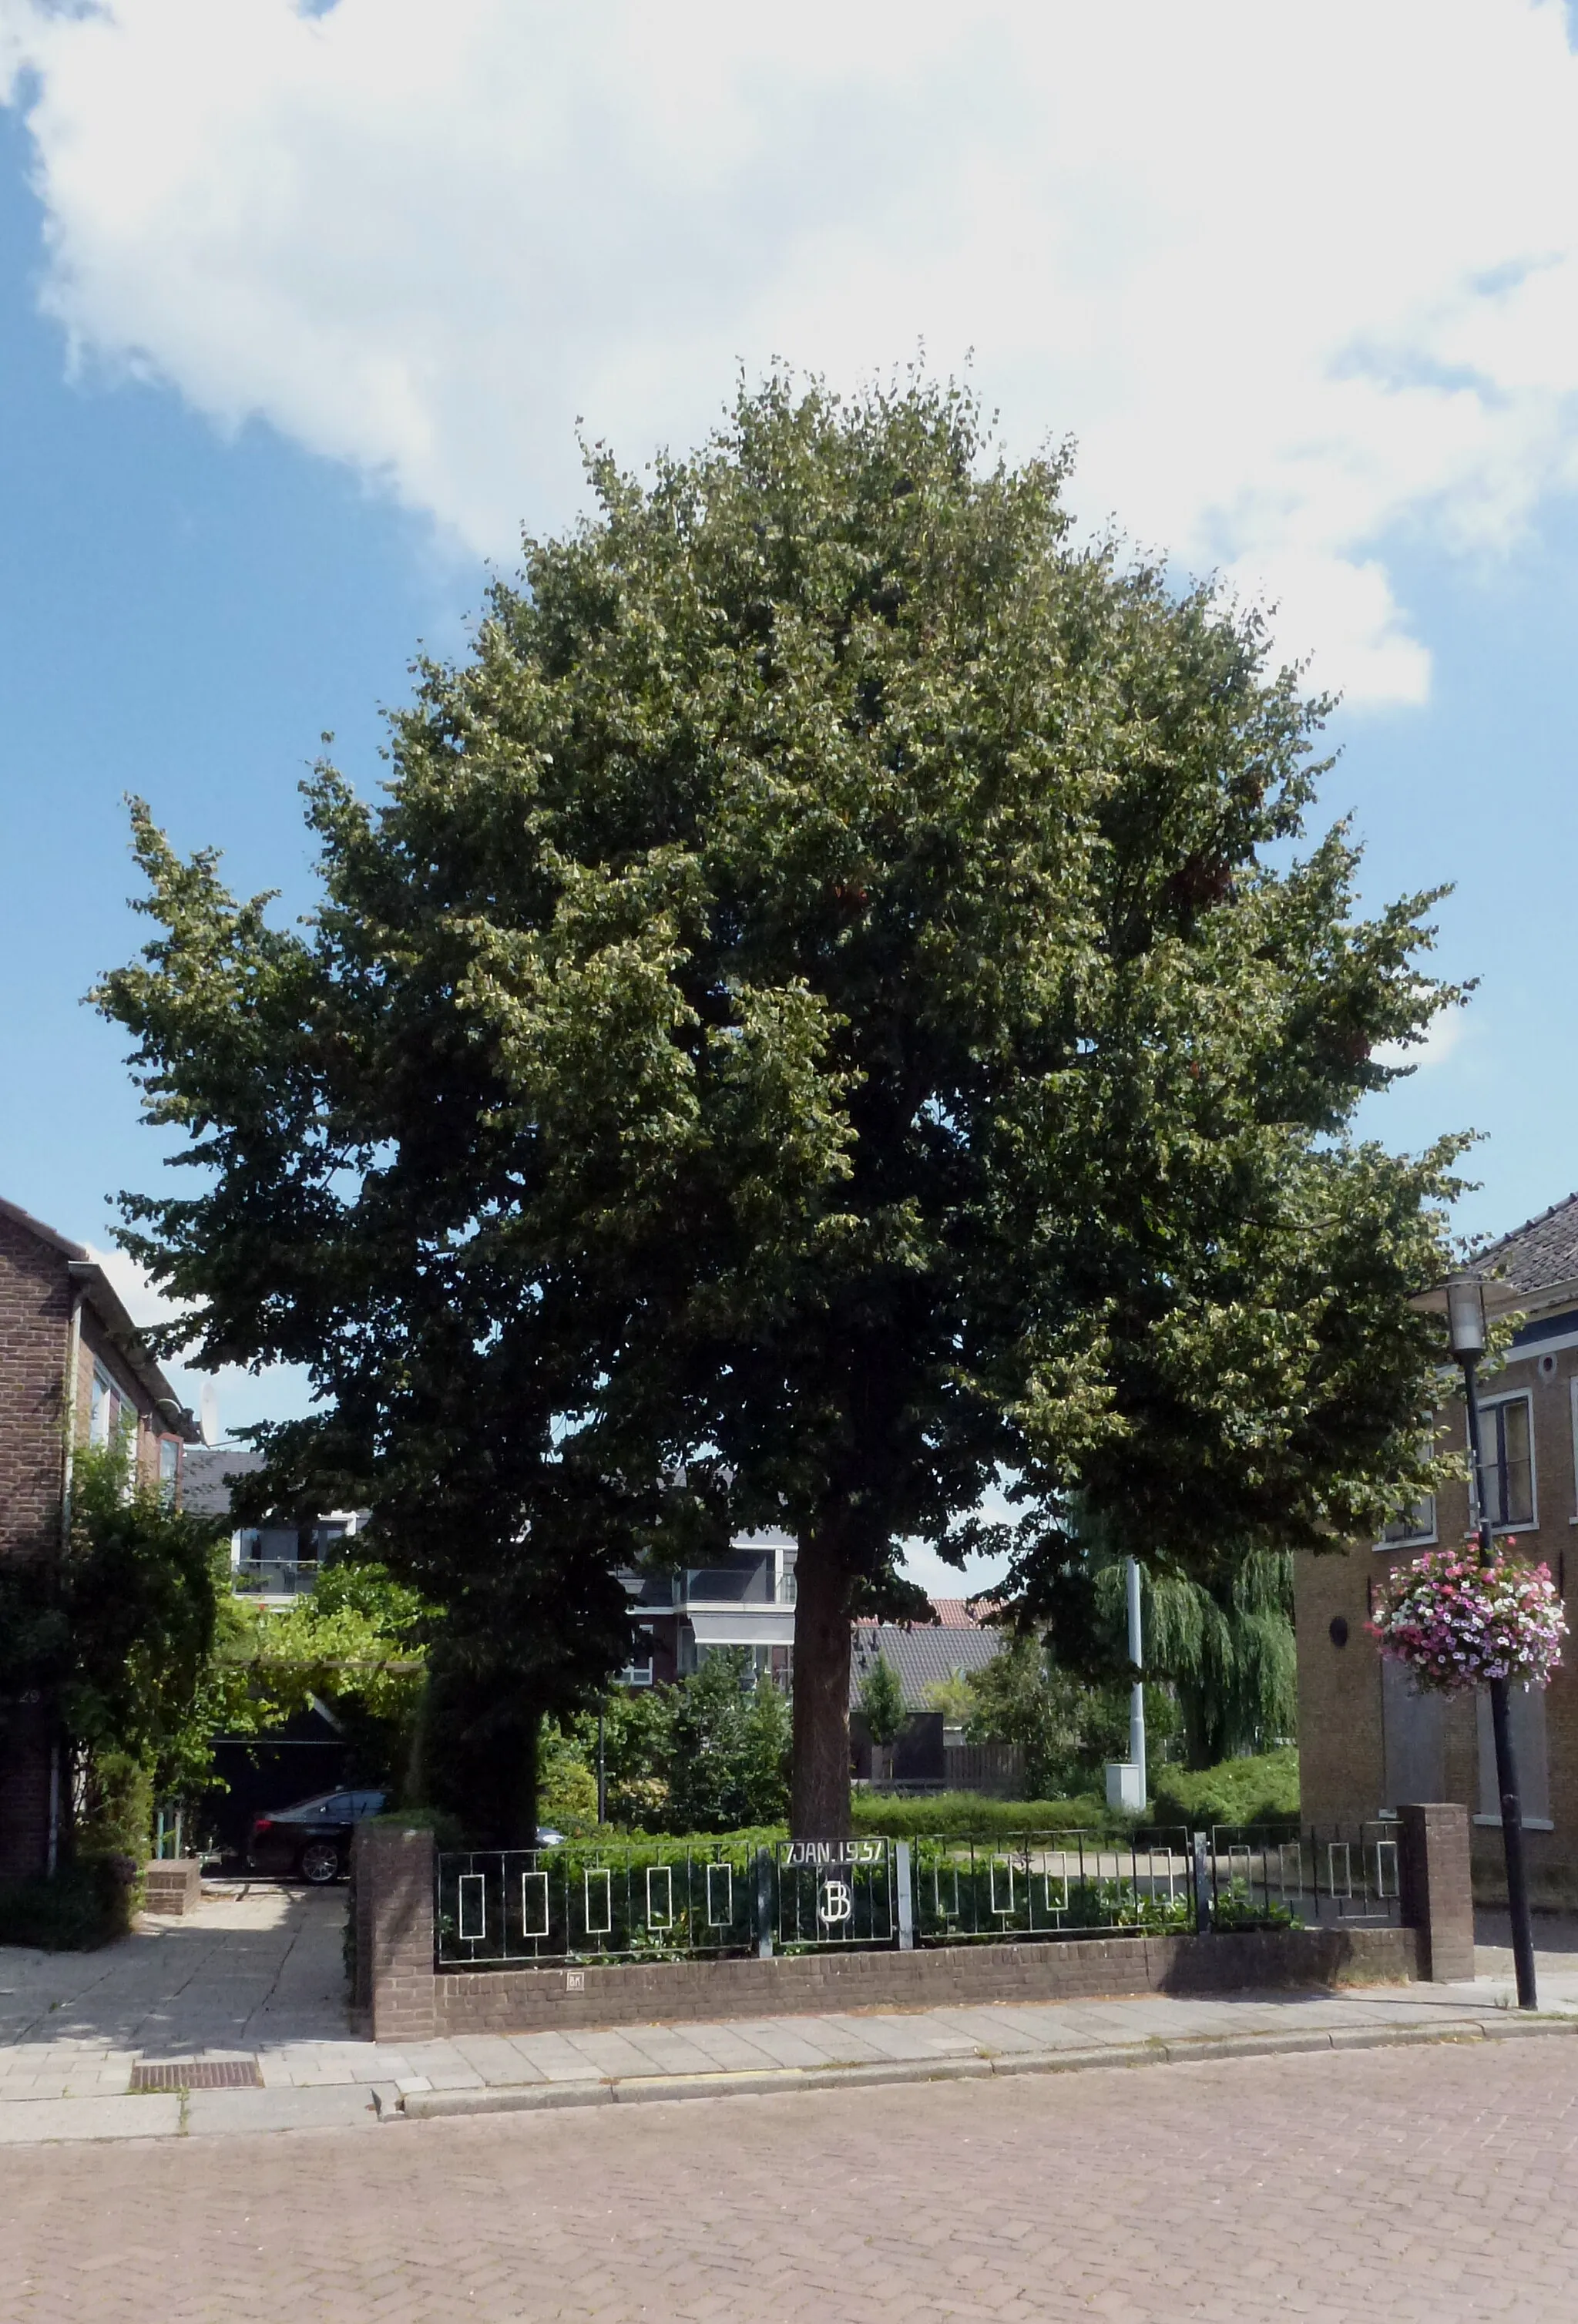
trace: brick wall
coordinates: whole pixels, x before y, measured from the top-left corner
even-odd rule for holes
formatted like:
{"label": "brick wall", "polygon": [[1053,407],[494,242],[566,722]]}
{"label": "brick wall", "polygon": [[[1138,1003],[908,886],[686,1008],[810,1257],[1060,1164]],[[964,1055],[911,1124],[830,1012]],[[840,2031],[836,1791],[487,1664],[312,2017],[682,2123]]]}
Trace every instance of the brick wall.
{"label": "brick wall", "polygon": [[76,1438],[80,1444],[88,1442],[91,1421],[93,1377],[96,1366],[109,1378],[127,1409],[135,1414],[134,1462],[139,1479],[150,1484],[158,1482],[161,1423],[143,1388],[139,1386],[125,1361],[90,1305],[84,1302],[81,1317],[76,1403]]}
{"label": "brick wall", "polygon": [[[0,1216],[0,1562],[42,1561],[58,1552],[63,1459],[64,1386],[72,1289],[63,1258],[9,1220]],[[0,1878],[24,1876],[43,1868],[47,1858],[51,1723],[47,1706],[34,1698],[0,1703]]]}
{"label": "brick wall", "polygon": [[0,1557],[36,1556],[51,1554],[57,1543],[62,1467],[64,1382],[72,1291],[63,1258],[0,1215]]}
{"label": "brick wall", "polygon": [[[1052,2002],[1155,1992],[1201,1993],[1405,1981],[1417,1975],[1417,1941],[1412,1929],[1250,1932],[1215,1937],[1140,1937],[1007,1945],[680,1962],[440,1974],[435,1979],[434,2032],[444,2036],[582,2029],[637,2023],[703,2021],[774,2015],[1007,2002]],[[375,2039],[400,2039],[376,2016]]]}
{"label": "brick wall", "polygon": [[1419,1932],[1419,1975],[1428,1980],[1443,1982],[1473,1978],[1476,1968],[1468,1817],[1462,1803],[1405,1803],[1400,1807],[1401,1832],[1400,1861],[1402,1916]]}
{"label": "brick wall", "polygon": [[355,1919],[356,1962],[353,1998],[380,2040],[417,2041],[432,2039],[436,2030],[434,1958],[434,1844],[431,1833],[371,1821],[358,1827],[354,1840],[352,1909]]}
{"label": "brick wall", "polygon": [[[65,1252],[0,1213],[0,1562],[50,1561],[59,1554],[71,1315],[76,1290]],[[47,1866],[53,1719],[51,1705],[31,1697],[0,1704],[0,1878],[28,1877]],[[88,1437],[94,1363],[100,1364],[136,1417],[135,1458],[140,1475],[151,1483],[158,1479],[161,1422],[88,1299],[81,1304],[74,1433],[79,1443]]]}
{"label": "brick wall", "polygon": [[[1392,1565],[1419,1554],[1411,1546],[1380,1552],[1363,1542],[1338,1554],[1295,1561],[1302,1814],[1310,1824],[1372,1819],[1386,1801],[1380,1656],[1365,1630],[1371,1592]],[[1514,1361],[1481,1388],[1487,1397],[1525,1388],[1530,1394],[1538,1526],[1518,1532],[1518,1554],[1546,1563],[1566,1593],[1578,1583],[1578,1485],[1575,1476],[1571,1382],[1578,1374],[1578,1348],[1555,1351],[1554,1377],[1542,1380],[1534,1360]],[[1536,1905],[1578,1906],[1578,1612],[1568,1607],[1574,1631],[1545,1702],[1552,1831],[1526,1831],[1531,1892]],[[1444,1717],[1443,1794],[1467,1808],[1475,1895],[1488,1903],[1506,1895],[1500,1826],[1472,1822],[1479,1807],[1477,1725],[1473,1700],[1461,1697],[1447,1703]],[[1470,1519],[1466,1483],[1445,1486],[1437,1501],[1437,1545],[1463,1545]],[[1439,1444],[1459,1453],[1465,1443],[1463,1400],[1455,1396],[1442,1407]],[[1346,1644],[1333,1642],[1333,1620],[1346,1624]]]}

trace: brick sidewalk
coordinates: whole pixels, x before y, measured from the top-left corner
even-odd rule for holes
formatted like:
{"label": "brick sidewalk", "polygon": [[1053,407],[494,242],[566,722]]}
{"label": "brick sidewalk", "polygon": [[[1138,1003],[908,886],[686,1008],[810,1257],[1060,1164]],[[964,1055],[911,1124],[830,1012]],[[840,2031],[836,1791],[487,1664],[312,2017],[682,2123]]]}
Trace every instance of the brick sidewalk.
{"label": "brick sidewalk", "polygon": [[[1436,2030],[1498,2034],[1512,2029],[1500,1983],[1191,1999],[1154,1996],[1059,2004],[955,2006],[457,2039],[397,2048],[350,2037],[340,1950],[344,1897],[259,1887],[208,1898],[198,1916],[88,1956],[0,1955],[0,2149],[47,2140],[102,2140],[329,2126],[377,2129],[404,2113],[719,2093],[800,2080],[995,2071],[1110,2058],[1124,2062],[1166,2062],[1205,2044],[1340,2043]],[[263,2088],[134,2097],[128,2093],[138,2060],[254,2060]],[[1542,1960],[1542,1985],[1554,2006],[1578,2007],[1570,1958]]]}
{"label": "brick sidewalk", "polygon": [[519,2324],[812,2318],[818,2324],[941,2324],[947,2319],[1260,2324],[1284,2315],[1315,2324],[1568,2324],[1578,2272],[1578,2145],[1573,2050],[1560,2040],[1195,2065],[1164,2073],[1060,2076],[490,2120],[416,2123],[365,2138],[337,2133],[11,2151],[0,2157],[0,2324],[241,2324],[287,2318]]}

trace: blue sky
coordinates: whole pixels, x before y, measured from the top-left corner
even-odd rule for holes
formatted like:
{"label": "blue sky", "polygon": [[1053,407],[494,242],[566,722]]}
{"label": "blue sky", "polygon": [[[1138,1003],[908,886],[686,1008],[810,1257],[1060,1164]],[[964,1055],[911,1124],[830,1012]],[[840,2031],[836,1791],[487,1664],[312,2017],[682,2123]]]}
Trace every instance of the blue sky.
{"label": "blue sky", "polygon": [[[1178,12],[1137,5],[1158,51],[1147,79],[1080,8],[983,7],[966,53],[951,12],[872,5],[830,68],[808,16],[694,8],[709,45],[655,44],[653,14],[610,4],[595,42],[556,11],[495,0],[345,0],[306,15],[284,0],[117,0],[83,15],[0,4],[0,1192],[86,1241],[108,1242],[107,1194],[159,1175],[112,1032],[80,1003],[96,973],[134,948],[123,794],[145,794],[180,845],[219,844],[235,883],[309,896],[296,786],[325,728],[358,783],[378,779],[379,706],[402,697],[413,648],[459,649],[492,558],[508,564],[519,524],[560,525],[577,506],[576,417],[640,461],[660,438],[694,439],[747,367],[779,353],[853,381],[926,348],[940,369],[972,357],[1012,451],[1075,432],[1075,508],[1280,602],[1278,641],[1346,692],[1323,814],[1354,814],[1370,900],[1445,881],[1440,967],[1480,984],[1463,1022],[1368,1123],[1399,1146],[1459,1125],[1483,1130],[1463,1231],[1500,1231],[1575,1185],[1572,953],[1578,813],[1570,670],[1578,601],[1578,91],[1564,10],[1508,0],[1388,12],[1338,6],[1298,54],[1299,96],[1275,52],[1242,65],[1237,5],[1205,9],[1204,56],[1165,51]],[[1210,120],[1181,148],[1174,91],[1193,72],[1206,111],[1235,56],[1239,185],[1223,177]],[[1270,86],[1339,167],[1309,191],[1297,120],[1243,128]],[[226,1425],[280,1410],[287,1384],[225,1381]],[[1119,121],[1106,144],[1087,125],[1104,96]],[[1230,254],[1236,297],[1210,304]]]}

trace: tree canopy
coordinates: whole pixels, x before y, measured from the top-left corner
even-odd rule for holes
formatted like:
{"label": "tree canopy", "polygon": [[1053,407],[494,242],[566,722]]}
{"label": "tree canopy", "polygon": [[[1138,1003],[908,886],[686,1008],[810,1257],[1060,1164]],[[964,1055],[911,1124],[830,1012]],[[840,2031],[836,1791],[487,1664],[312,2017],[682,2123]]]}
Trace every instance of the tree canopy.
{"label": "tree canopy", "polygon": [[[159,932],[141,961],[106,978],[100,1004],[133,1033],[149,1119],[188,1131],[197,1191],[128,1200],[129,1247],[190,1310],[199,1361],[305,1362],[325,1411],[270,1439],[276,1468],[341,1477],[380,1514],[382,1553],[445,1608],[499,1707],[579,1700],[626,1651],[615,1560],[639,1547],[678,1563],[737,1525],[787,1525],[798,1536],[792,1821],[801,1833],[846,1830],[851,1615],[920,1610],[900,1572],[903,1540],[1013,1550],[1012,1603],[1026,1620],[1049,1619],[1077,1503],[1156,1568],[1211,1580],[1251,1551],[1324,1545],[1419,1492],[1434,1343],[1406,1296],[1439,1269],[1454,1144],[1407,1160],[1352,1135],[1353,1111],[1453,994],[1422,973],[1429,895],[1361,918],[1343,828],[1297,853],[1324,706],[1270,665],[1258,617],[1070,531],[1061,456],[1011,465],[994,452],[969,393],[918,377],[846,401],[774,375],[690,459],[663,458],[645,482],[592,455],[593,515],[560,540],[527,541],[523,585],[497,584],[466,661],[420,664],[415,701],[393,718],[392,780],[372,805],[325,765],[307,788],[323,900],[299,932],[226,891],[211,853],[180,861],[139,807],[134,836]],[[1004,1475],[1019,1504],[1010,1529],[982,1526],[982,1491]]]}

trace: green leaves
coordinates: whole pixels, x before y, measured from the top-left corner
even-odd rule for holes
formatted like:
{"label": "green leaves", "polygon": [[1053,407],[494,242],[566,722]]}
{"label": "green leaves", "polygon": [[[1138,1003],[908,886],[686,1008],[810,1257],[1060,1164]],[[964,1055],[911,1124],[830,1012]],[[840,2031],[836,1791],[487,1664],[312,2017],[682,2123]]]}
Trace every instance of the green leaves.
{"label": "green leaves", "polygon": [[330,1470],[379,1512],[390,1557],[483,1641],[508,1634],[571,1703],[623,1656],[624,1611],[609,1568],[637,1544],[677,1556],[678,1526],[784,1524],[837,1566],[844,1600],[891,1589],[903,1537],[963,1551],[983,1486],[1007,1472],[1022,1504],[1012,1594],[1025,1619],[1051,1614],[1074,1494],[1141,1556],[1206,1578],[1252,1551],[1324,1544],[1412,1488],[1434,1347],[1406,1296],[1440,1269],[1457,1141],[1412,1161],[1349,1139],[1354,1107],[1397,1070],[1376,1060],[1463,996],[1426,975],[1428,894],[1360,918],[1352,843],[1341,828],[1297,857],[1323,707],[1268,663],[1261,625],[1154,570],[1070,542],[1062,457],[1004,466],[968,392],[917,377],[846,401],[775,374],[697,452],[637,480],[594,456],[595,516],[561,540],[527,542],[524,586],[496,586],[469,661],[420,666],[416,700],[393,720],[390,788],[366,807],[327,769],[308,787],[324,901],[308,929],[286,935],[223,890],[211,856],[180,863],[139,809],[136,841],[161,936],[98,999],[134,1035],[149,1119],[184,1129],[209,1174],[192,1196],[127,1204],[131,1247],[193,1310],[201,1359],[305,1361],[324,1416],[276,1444],[297,1482]]}

